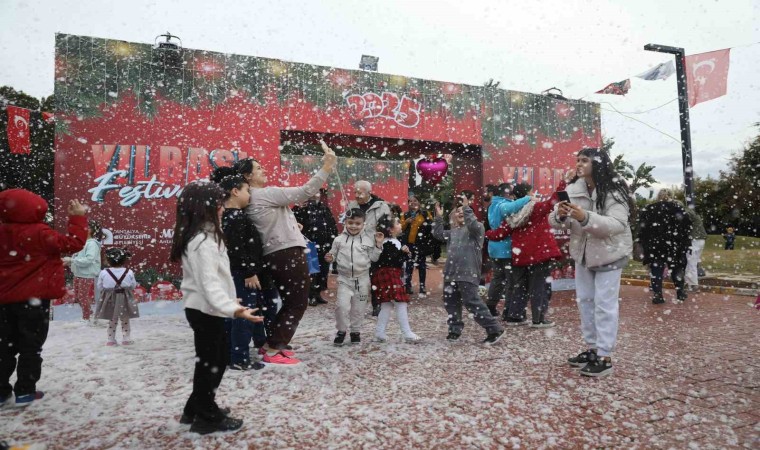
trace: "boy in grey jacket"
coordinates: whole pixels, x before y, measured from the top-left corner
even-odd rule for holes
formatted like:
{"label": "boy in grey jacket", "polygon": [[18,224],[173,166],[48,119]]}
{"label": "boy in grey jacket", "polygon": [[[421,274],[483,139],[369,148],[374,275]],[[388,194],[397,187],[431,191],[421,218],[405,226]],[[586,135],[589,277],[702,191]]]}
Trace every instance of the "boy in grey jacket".
{"label": "boy in grey jacket", "polygon": [[462,319],[462,304],[473,315],[476,322],[489,333],[483,343],[487,345],[493,345],[503,336],[504,330],[489,310],[478,294],[478,289],[481,272],[482,252],[485,230],[483,224],[478,222],[466,196],[461,195],[460,204],[455,211],[451,230],[444,230],[443,211],[439,203],[435,204],[436,215],[433,227],[433,236],[440,241],[448,241],[447,259],[444,269],[444,305],[448,315],[447,321],[449,329],[447,340],[452,341],[458,340],[464,327]]}
{"label": "boy in grey jacket", "polygon": [[331,249],[325,256],[325,261],[331,263],[337,259],[338,283],[336,318],[336,327],[338,331],[334,342],[335,346],[342,346],[346,336],[350,315],[350,343],[355,344],[360,343],[360,332],[365,306],[370,294],[370,277],[369,272],[371,263],[377,261],[381,255],[384,238],[383,233],[374,233],[374,240],[368,239],[368,232],[363,232],[365,223],[365,212],[358,208],[348,210],[346,214],[344,231],[334,239]]}

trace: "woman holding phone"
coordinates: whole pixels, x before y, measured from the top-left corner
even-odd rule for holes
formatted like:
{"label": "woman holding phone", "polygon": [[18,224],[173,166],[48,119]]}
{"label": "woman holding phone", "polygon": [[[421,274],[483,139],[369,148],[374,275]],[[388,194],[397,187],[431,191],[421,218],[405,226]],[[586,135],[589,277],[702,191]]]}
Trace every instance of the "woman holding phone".
{"label": "woman holding phone", "polygon": [[570,253],[575,262],[575,278],[577,299],[581,317],[581,330],[588,350],[568,359],[568,363],[581,369],[581,376],[604,376],[612,373],[611,355],[615,347],[618,328],[618,307],[621,272],[627,264],[632,252],[632,238],[630,226],[631,215],[635,212],[635,206],[627,184],[614,170],[608,154],[597,148],[584,148],[577,154],[576,175],[571,181],[566,191],[570,200],[559,203],[549,218],[550,225],[557,229],[569,229],[571,233]]}

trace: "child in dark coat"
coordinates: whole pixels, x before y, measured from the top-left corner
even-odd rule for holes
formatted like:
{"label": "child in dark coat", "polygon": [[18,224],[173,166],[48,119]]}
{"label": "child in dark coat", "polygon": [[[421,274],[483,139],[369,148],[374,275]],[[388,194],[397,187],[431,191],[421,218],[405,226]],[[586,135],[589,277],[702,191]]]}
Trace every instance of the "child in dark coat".
{"label": "child in dark coat", "polygon": [[266,320],[262,323],[253,323],[244,319],[227,319],[227,329],[230,343],[230,369],[237,370],[261,369],[265,365],[251,359],[249,347],[252,338],[255,348],[261,348],[266,342],[266,326],[270,325],[276,313],[276,308],[271,300],[274,296],[272,283],[264,269],[262,258],[262,240],[254,224],[246,215],[244,209],[248,204],[250,198],[249,187],[244,178],[231,167],[220,167],[213,173],[213,178],[226,193],[225,206],[221,221],[222,229],[226,239],[232,277],[235,284],[236,293],[245,307],[258,308]]}

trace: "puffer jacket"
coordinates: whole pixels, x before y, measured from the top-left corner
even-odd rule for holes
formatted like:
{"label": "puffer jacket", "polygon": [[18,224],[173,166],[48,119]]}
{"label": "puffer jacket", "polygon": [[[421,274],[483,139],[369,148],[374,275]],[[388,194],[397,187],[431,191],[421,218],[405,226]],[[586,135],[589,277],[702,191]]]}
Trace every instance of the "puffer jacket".
{"label": "puffer jacket", "polygon": [[101,269],[101,244],[96,238],[90,238],[86,241],[84,249],[72,255],[71,262],[71,269],[74,276],[80,278],[95,279],[99,276]]}
{"label": "puffer jacket", "polygon": [[556,229],[569,229],[571,233],[570,242],[570,255],[578,264],[582,264],[588,268],[593,268],[603,266],[631,256],[632,250],[632,236],[629,221],[629,206],[623,201],[619,200],[609,192],[606,198],[603,209],[599,212],[596,208],[597,193],[595,189],[589,196],[585,180],[581,178],[569,185],[566,190],[572,203],[581,207],[588,213],[587,221],[583,225],[570,217],[560,220],[557,215],[557,205],[549,216],[549,224]]}
{"label": "puffer jacket", "polygon": [[21,189],[10,189],[0,193],[0,263],[0,304],[5,304],[25,302],[31,298],[54,299],[62,297],[65,293],[64,267],[61,258],[62,253],[76,252],[84,247],[87,236],[87,216],[69,216],[68,234],[58,233],[42,222],[49,207],[43,198],[31,192]]}
{"label": "puffer jacket", "polygon": [[371,264],[379,259],[383,249],[376,246],[374,239],[370,240],[365,233],[361,232],[356,235],[352,235],[345,231],[334,239],[331,249],[328,253],[333,255],[337,263],[338,274],[345,277],[356,278],[369,274]]}
{"label": "puffer jacket", "polygon": [[673,201],[659,201],[646,206],[639,215],[639,232],[638,237],[644,249],[643,264],[650,264],[655,262],[667,263],[672,267],[685,267],[687,262],[687,254],[691,246],[692,221],[686,210],[678,203]]}

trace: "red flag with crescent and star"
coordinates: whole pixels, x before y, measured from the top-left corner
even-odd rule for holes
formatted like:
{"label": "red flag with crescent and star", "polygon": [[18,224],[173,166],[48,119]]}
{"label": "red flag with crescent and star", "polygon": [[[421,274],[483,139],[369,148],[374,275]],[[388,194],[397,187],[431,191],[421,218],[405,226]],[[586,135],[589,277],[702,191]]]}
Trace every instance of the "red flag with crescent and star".
{"label": "red flag with crescent and star", "polygon": [[685,57],[685,65],[687,81],[689,106],[692,107],[697,104],[717,98],[726,94],[729,66],[730,49],[726,49],[716,51],[691,55]]}
{"label": "red flag with crescent and star", "polygon": [[7,112],[8,116],[7,135],[11,154],[30,154],[31,150],[30,145],[30,110],[10,105],[7,105]]}

